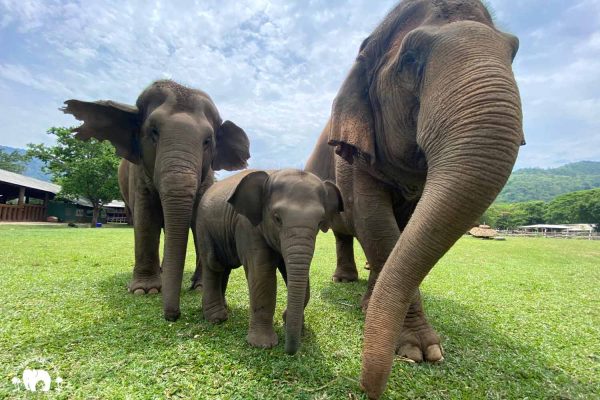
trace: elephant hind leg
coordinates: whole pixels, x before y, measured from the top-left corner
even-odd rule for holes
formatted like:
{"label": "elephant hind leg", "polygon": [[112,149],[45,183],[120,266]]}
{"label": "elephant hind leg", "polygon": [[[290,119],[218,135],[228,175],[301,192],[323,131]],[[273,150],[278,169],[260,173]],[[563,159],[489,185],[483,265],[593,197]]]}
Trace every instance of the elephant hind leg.
{"label": "elephant hind leg", "polygon": [[202,291],[203,284],[202,283],[202,264],[200,256],[199,256],[197,252],[196,267],[194,273],[191,279],[191,283],[190,290]]}
{"label": "elephant hind leg", "polygon": [[[193,275],[191,279],[191,285],[190,290],[202,291],[202,264],[200,251],[199,244],[199,240],[197,232],[196,224],[192,222],[192,232],[194,241],[196,257],[196,267]],[[194,213],[193,221],[196,221],[196,216]]]}
{"label": "elephant hind leg", "polygon": [[350,282],[358,281],[358,273],[354,258],[353,243],[353,236],[334,232],[336,243],[337,265],[332,278],[334,282],[339,282],[343,283]]}
{"label": "elephant hind leg", "polygon": [[426,319],[421,300],[420,293],[417,292],[415,299],[410,306],[404,321],[404,328],[398,344],[397,354],[415,362],[420,362],[424,361],[437,362],[443,360],[443,353],[440,342],[440,338],[436,332]]}

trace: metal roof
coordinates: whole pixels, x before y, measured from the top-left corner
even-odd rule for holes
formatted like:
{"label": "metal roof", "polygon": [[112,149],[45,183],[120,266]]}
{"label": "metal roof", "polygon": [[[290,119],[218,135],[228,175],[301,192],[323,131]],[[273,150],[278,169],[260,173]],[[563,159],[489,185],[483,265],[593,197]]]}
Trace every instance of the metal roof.
{"label": "metal roof", "polygon": [[[114,200],[109,203],[105,204],[103,204],[103,207],[118,208],[124,208],[126,204],[122,201],[116,200]],[[87,198],[83,197],[75,200],[68,200],[79,205],[87,207],[93,207],[92,203],[91,203]]]}
{"label": "metal roof", "polygon": [[[23,175],[0,169],[0,182],[4,182],[6,183],[51,193],[56,194],[60,192],[62,186],[48,182],[29,177]],[[125,206],[123,201],[114,200],[103,207],[124,208]],[[92,205],[90,201],[84,198],[80,198],[72,202],[83,206],[92,207]]]}
{"label": "metal roof", "polygon": [[123,208],[125,207],[125,203],[122,201],[117,200],[113,200],[113,201],[109,203],[104,205],[103,207],[118,208]]}
{"label": "metal roof", "polygon": [[48,182],[29,177],[19,174],[1,169],[0,170],[0,182],[3,182],[19,186],[23,186],[29,188],[51,193],[56,194],[60,191],[61,187],[58,185]]}
{"label": "metal roof", "polygon": [[569,227],[565,225],[561,225],[541,224],[535,224],[537,225],[532,225],[522,226],[519,228],[526,228],[551,229],[568,229]]}

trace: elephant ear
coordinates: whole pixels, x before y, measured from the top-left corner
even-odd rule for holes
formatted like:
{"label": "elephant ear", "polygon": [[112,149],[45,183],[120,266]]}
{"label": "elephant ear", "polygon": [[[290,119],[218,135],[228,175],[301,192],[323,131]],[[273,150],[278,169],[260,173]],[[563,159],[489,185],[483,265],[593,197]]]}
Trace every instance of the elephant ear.
{"label": "elephant ear", "polygon": [[85,122],[80,126],[74,129],[75,137],[84,141],[94,138],[100,140],[108,140],[115,146],[117,155],[136,164],[140,162],[140,153],[138,139],[140,127],[138,110],[136,107],[111,101],[102,101],[88,102],[77,100],[65,100],[66,107],[59,109],[65,113],[73,115],[76,119]]}
{"label": "elephant ear", "polygon": [[248,218],[252,225],[256,226],[262,221],[263,215],[262,216],[265,183],[268,178],[268,174],[263,171],[254,171],[243,177],[227,201],[232,205],[236,212]]}
{"label": "elephant ear", "polygon": [[344,211],[344,206],[342,196],[340,191],[338,187],[333,182],[329,181],[325,181],[324,183],[326,190],[326,209],[328,213],[339,213]]}
{"label": "elephant ear", "polygon": [[335,214],[340,213],[344,211],[344,206],[342,197],[341,193],[339,189],[333,182],[329,181],[324,181],[325,191],[326,189],[325,203],[325,207],[327,219],[326,223],[320,226],[320,228],[323,232],[327,232],[332,219]]}
{"label": "elephant ear", "polygon": [[225,121],[218,129],[216,135],[216,154],[213,160],[212,165],[213,170],[222,170],[233,171],[243,169],[247,167],[247,161],[250,157],[249,148],[249,140],[244,130],[239,127],[231,121]]}
{"label": "elephant ear", "polygon": [[369,97],[365,62],[357,60],[343,84],[334,101],[332,109],[331,127],[328,142],[331,146],[336,146],[335,152],[351,164],[356,156],[362,156],[368,159],[371,163],[375,163],[375,139],[373,115]]}

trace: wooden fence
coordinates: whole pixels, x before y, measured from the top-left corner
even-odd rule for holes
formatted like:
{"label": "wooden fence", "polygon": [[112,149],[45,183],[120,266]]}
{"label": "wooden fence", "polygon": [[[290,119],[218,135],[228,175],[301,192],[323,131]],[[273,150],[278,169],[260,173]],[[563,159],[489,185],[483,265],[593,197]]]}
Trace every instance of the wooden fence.
{"label": "wooden fence", "polygon": [[29,205],[31,204],[18,205],[0,204],[0,221],[45,221],[46,217],[46,207],[43,205]]}

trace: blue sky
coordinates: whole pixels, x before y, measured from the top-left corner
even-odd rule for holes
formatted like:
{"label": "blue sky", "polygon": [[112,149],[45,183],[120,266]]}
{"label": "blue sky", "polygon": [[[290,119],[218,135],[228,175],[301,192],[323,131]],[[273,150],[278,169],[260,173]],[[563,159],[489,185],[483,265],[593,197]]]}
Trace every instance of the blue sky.
{"label": "blue sky", "polygon": [[[0,0],[0,144],[20,148],[31,142],[51,142],[45,131],[52,126],[72,126],[78,122],[56,110],[68,98],[89,100],[110,99],[133,104],[141,90],[155,79],[169,78],[209,92],[224,119],[230,119],[245,129],[251,140],[251,166],[257,168],[302,167],[328,117],[332,101],[356,54],[359,45],[396,2],[386,0],[220,1],[62,1]],[[521,149],[516,167],[550,167],[581,160],[600,160],[600,0],[487,0],[499,27],[519,36],[521,45],[514,66],[522,97],[527,145]]]}

